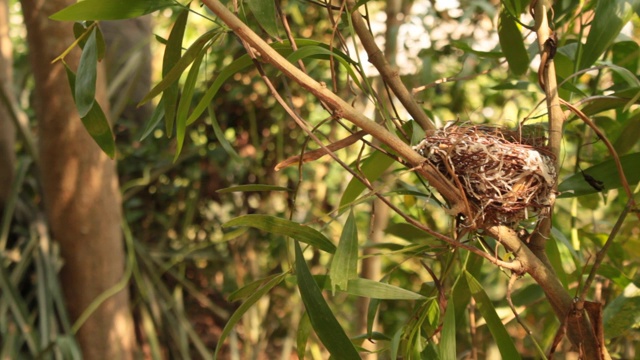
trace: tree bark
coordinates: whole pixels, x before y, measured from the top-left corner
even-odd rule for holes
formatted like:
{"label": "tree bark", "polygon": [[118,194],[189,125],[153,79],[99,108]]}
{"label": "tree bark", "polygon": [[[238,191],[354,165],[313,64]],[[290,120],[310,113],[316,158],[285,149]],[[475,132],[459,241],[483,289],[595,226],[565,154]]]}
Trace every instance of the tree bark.
{"label": "tree bark", "polygon": [[[8,110],[2,102],[0,102],[0,213],[4,207],[4,203],[9,195],[14,172],[15,156],[14,144],[15,146],[15,127]],[[9,28],[8,5],[6,0],[0,0],[0,82],[1,90],[9,97],[12,93],[12,45],[9,36]]]}
{"label": "tree bark", "polygon": [[[115,163],[104,154],[85,130],[76,111],[63,65],[50,62],[73,42],[72,23],[50,21],[48,16],[76,1],[70,0],[21,0],[27,28],[31,62],[35,81],[36,108],[40,144],[41,175],[45,208],[54,240],[60,243],[64,264],[60,276],[70,316],[74,320],[102,293],[118,282],[123,277],[125,258],[121,229],[121,203]],[[126,288],[101,304],[78,331],[77,337],[86,359],[132,359],[135,342],[132,317],[129,305],[129,294]],[[96,98],[108,115],[104,78],[104,71],[100,71]],[[80,52],[75,50],[65,58],[71,68],[77,68]]]}

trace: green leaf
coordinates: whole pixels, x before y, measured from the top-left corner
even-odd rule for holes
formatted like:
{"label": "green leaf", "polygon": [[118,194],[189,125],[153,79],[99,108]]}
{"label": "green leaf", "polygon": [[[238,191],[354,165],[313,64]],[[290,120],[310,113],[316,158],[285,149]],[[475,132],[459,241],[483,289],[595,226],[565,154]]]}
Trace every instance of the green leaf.
{"label": "green leaf", "polygon": [[522,75],[527,71],[529,64],[529,57],[525,47],[521,33],[519,28],[513,17],[503,8],[500,15],[498,27],[498,32],[500,45],[509,65],[510,70],[516,75]]}
{"label": "green leaf", "polygon": [[228,79],[238,72],[252,65],[252,61],[250,57],[245,54],[232,62],[221,71],[207,90],[202,98],[193,110],[187,121],[187,125],[195,122],[211,103],[218,91],[227,79]]}
{"label": "green leaf", "polygon": [[99,20],[116,20],[134,18],[165,8],[176,5],[175,0],[85,0],[62,9],[49,17],[53,20],[66,21]]}
{"label": "green leaf", "polygon": [[221,189],[215,191],[220,194],[226,193],[241,192],[255,192],[268,191],[266,192],[275,191],[286,191],[290,192],[294,190],[284,187],[271,185],[257,184],[250,184],[246,185],[239,185]]}
{"label": "green leaf", "polygon": [[633,284],[629,284],[625,289],[623,293],[608,304],[603,313],[604,332],[607,339],[623,336],[631,330],[640,327],[640,289]]}
{"label": "green leaf", "polygon": [[245,313],[263,296],[282,281],[286,277],[287,273],[283,273],[273,278],[257,290],[250,296],[247,299],[234,313],[229,319],[224,327],[216,346],[214,357],[216,359],[219,350],[233,328]]}
{"label": "green leaf", "polygon": [[[90,135],[103,151],[112,159],[115,157],[115,149],[116,149],[114,137],[111,128],[111,126],[106,117],[106,116],[97,102],[94,103],[85,116],[81,118],[82,123]],[[76,80],[76,76],[66,63],[64,64],[72,94],[75,94]]]}
{"label": "green leaf", "polygon": [[[227,153],[235,160],[242,163],[242,159],[237,153],[229,142],[221,128],[211,104],[208,104],[207,108],[208,112],[211,122],[214,133],[220,144]],[[188,119],[187,124],[191,123]]]}
{"label": "green leaf", "polygon": [[591,66],[604,52],[614,41],[624,26],[631,18],[634,13],[640,6],[640,1],[636,0],[609,0],[605,1],[598,1],[595,13],[587,39],[582,52],[579,69],[584,69]]}
{"label": "green leaf", "polygon": [[[360,168],[365,177],[370,181],[378,180],[382,175],[394,162],[392,158],[379,151],[375,151],[368,158],[363,161]],[[366,187],[361,181],[354,177],[350,181],[345,190],[340,201],[340,209],[356,200],[358,196],[362,193]]]}
{"label": "green leaf", "polygon": [[298,358],[300,359],[304,359],[306,354],[306,347],[307,341],[312,329],[310,320],[308,314],[305,312],[302,316],[299,323],[298,327],[298,331],[296,339]]}
{"label": "green leaf", "polygon": [[[622,186],[619,174],[617,168],[613,159],[610,159],[584,170],[584,173],[603,183],[605,191],[618,188]],[[599,192],[584,179],[583,175],[579,172],[571,176],[558,185],[559,198],[564,198],[584,195]],[[620,157],[620,161],[627,179],[630,185],[638,183],[640,179],[640,153],[632,153]]]}
{"label": "green leaf", "polygon": [[202,50],[216,35],[220,35],[219,30],[211,30],[202,35],[196,40],[193,43],[163,77],[161,81],[152,88],[139,103],[138,106],[142,105],[157,96],[170,86],[178,81],[186,68],[196,60],[196,58],[202,56]]}
{"label": "green leaf", "polygon": [[147,122],[140,138],[141,141],[145,139],[148,135],[152,133],[155,129],[164,116],[164,103],[162,98],[155,108],[150,119]]}
{"label": "green leaf", "polygon": [[477,304],[477,309],[485,320],[488,327],[497,345],[503,359],[521,359],[521,357],[515,346],[511,337],[497,314],[491,301],[479,282],[474,278],[472,274],[465,270],[465,278],[470,291]]}
{"label": "green leaf", "polygon": [[282,274],[273,274],[265,278],[256,280],[231,293],[228,297],[228,301],[232,302],[246,298],[253,294],[258,289],[262,286],[270,281],[274,278]]}
{"label": "green leaf", "polygon": [[348,280],[358,278],[357,268],[358,252],[358,236],[353,211],[350,211],[342,232],[338,246],[331,263],[330,272],[330,276],[332,287],[331,292],[335,295],[336,288],[346,291],[348,288]]}
{"label": "green leaf", "polygon": [[[354,278],[349,280],[348,281],[347,289],[345,292],[350,295],[365,297],[373,299],[388,300],[425,300],[426,297],[418,293],[385,283],[363,278]],[[322,275],[316,275],[315,277],[318,283],[323,283],[323,290],[331,290],[333,287],[330,279],[326,279],[326,276]]]}
{"label": "green leaf", "polygon": [[176,118],[176,151],[174,157],[174,162],[177,160],[181,152],[183,146],[186,133],[188,114],[193,97],[198,76],[200,72],[200,66],[206,52],[206,48],[199,52],[194,61],[189,72],[183,88],[183,93],[179,100]]}
{"label": "green leaf", "polygon": [[620,154],[624,154],[631,150],[640,139],[638,135],[640,132],[640,112],[637,112],[627,120],[622,130],[620,135],[613,144],[616,151]]}
{"label": "green leaf", "polygon": [[278,33],[278,29],[276,13],[276,8],[274,0],[247,0],[248,6],[251,11],[255,17],[259,24],[270,36],[274,38],[279,38]]}
{"label": "green leaf", "polygon": [[279,218],[272,216],[253,214],[238,217],[231,220],[222,225],[223,228],[238,226],[246,226],[255,228],[278,235],[289,236],[296,240],[306,243],[326,252],[335,253],[336,249],[334,244],[318,231],[312,228],[292,221]]}
{"label": "green leaf", "polygon": [[86,116],[93,106],[95,102],[95,98],[97,71],[97,53],[96,32],[94,28],[91,32],[86,42],[79,61],[78,70],[75,83],[74,98],[79,115],[82,117]]}
{"label": "green leaf", "polygon": [[[189,12],[186,8],[178,16],[168,39],[163,58],[163,64],[162,69],[163,79],[174,68],[181,58],[182,48],[182,44]],[[169,137],[171,136],[176,115],[176,109],[179,93],[179,83],[175,81],[164,90],[163,94],[165,117],[166,136]]]}
{"label": "green leaf", "polygon": [[325,300],[318,285],[311,274],[304,259],[304,258],[299,242],[295,241],[295,254],[296,274],[300,293],[311,323],[318,337],[325,346],[331,355],[337,359],[350,360],[348,359],[358,360],[360,357],[354,346],[338,322]]}
{"label": "green leaf", "polygon": [[439,348],[440,358],[444,360],[454,360],[457,358],[456,345],[456,328],[455,309],[454,302],[448,301],[446,311],[444,317]]}

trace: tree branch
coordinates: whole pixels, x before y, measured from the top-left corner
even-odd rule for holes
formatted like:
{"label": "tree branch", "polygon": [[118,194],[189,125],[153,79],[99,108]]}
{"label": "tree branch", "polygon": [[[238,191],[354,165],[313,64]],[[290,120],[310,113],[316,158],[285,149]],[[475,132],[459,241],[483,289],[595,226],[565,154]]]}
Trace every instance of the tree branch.
{"label": "tree branch", "polygon": [[405,108],[418,124],[425,130],[435,130],[435,126],[423,110],[417,103],[409,91],[401,80],[397,70],[393,70],[381,50],[377,45],[371,33],[358,9],[354,0],[348,0],[347,5],[348,9],[351,14],[352,23],[357,35],[361,42],[369,57],[369,60],[376,68],[385,82],[391,89]]}
{"label": "tree branch", "polygon": [[286,60],[217,0],[203,0],[204,4],[222,20],[235,34],[252,47],[260,54],[261,60],[274,66],[326,104],[334,112],[334,116],[344,118],[348,120],[391,148],[421,175],[449,202],[452,208],[450,212],[465,213],[463,202],[464,197],[451,182],[434,168],[426,163],[424,158],[403,141],[380,125],[365,116],[361,112],[347,103],[334,93]]}

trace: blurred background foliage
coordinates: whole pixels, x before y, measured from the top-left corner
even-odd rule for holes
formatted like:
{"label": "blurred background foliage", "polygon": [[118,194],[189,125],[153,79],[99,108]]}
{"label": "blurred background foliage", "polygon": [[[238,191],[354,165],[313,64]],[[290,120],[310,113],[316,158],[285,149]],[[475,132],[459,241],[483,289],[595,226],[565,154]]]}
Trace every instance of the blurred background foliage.
{"label": "blurred background foliage", "polygon": [[[140,108],[134,106],[159,79],[165,42],[181,8],[175,6],[152,14],[128,53],[116,46],[107,50],[119,54],[108,63],[123,204],[133,306],[141,358],[211,358],[225,325],[242,302],[229,300],[229,295],[242,288],[255,289],[269,276],[285,273],[292,267],[294,251],[289,238],[251,228],[221,226],[234,218],[249,214],[269,215],[313,226],[337,245],[347,218],[339,206],[352,179],[329,157],[276,172],[275,165],[312,144],[273,98],[253,66],[233,74],[210,104],[216,118],[206,114],[186,130],[184,147],[175,162],[176,141],[162,125],[147,128],[157,103]],[[436,299],[442,289],[456,306],[457,358],[500,358],[495,337],[470,296],[455,297],[460,274],[465,270],[480,282],[522,358],[540,358],[536,347],[549,348],[559,324],[539,287],[528,276],[517,281],[512,298],[521,317],[535,333],[529,335],[516,322],[506,300],[508,273],[461,251],[454,251],[404,222],[400,215],[390,212],[381,242],[372,242],[374,195],[366,194],[351,206],[359,235],[360,262],[369,257],[378,259],[379,281],[416,292],[432,300],[375,300],[371,306],[343,292],[324,294],[341,326],[376,358],[390,359],[399,335],[407,346],[413,330],[418,331],[416,348],[423,358],[432,358],[431,338],[443,323]],[[546,110],[537,82],[537,46],[530,30],[521,31],[531,63],[525,75],[515,76],[504,61],[497,33],[497,20],[503,4],[498,0],[420,1],[398,0],[394,21],[388,20],[384,2],[366,1],[371,30],[399,69],[402,80],[440,127],[448,120],[513,127],[523,120],[544,125]],[[43,253],[46,225],[38,215],[41,204],[37,172],[23,137],[17,143],[19,175],[12,193],[15,208],[5,212],[2,225],[3,277],[0,325],[3,358],[16,358],[19,352],[60,358],[75,351],[68,321],[54,274],[62,264],[53,244]],[[556,59],[562,98],[573,103],[583,100],[585,110],[607,134],[620,155],[631,154],[629,170],[640,168],[638,78],[640,21],[637,14],[603,50],[604,56],[588,71],[582,73],[577,53],[591,50],[580,46],[594,20],[595,9],[606,1],[557,0],[553,6],[560,45]],[[250,306],[221,347],[220,359],[291,359],[297,354],[321,360],[329,355],[313,334],[292,275]],[[314,1],[282,1],[280,5],[295,38],[333,44],[357,63],[352,67],[377,89],[378,99],[369,88],[356,86],[344,69],[324,59],[304,59],[307,71],[371,117],[408,121],[406,113],[383,107],[385,93],[375,70],[367,62],[363,50],[353,46],[354,35],[344,17],[335,25],[322,4]],[[564,285],[574,293],[588,272],[593,257],[608,236],[627,200],[611,187],[604,192],[563,198],[557,202],[549,254]],[[634,217],[627,218],[588,298],[605,303],[604,322],[607,347],[618,358],[631,358],[638,353],[640,292],[637,272],[640,258],[640,225]],[[439,201],[414,174],[398,164],[379,169],[376,185],[403,211],[440,232],[451,233],[454,225],[441,209]],[[579,120],[571,117],[566,126],[560,181],[610,158],[602,142]],[[308,122],[318,126],[316,134],[328,143],[349,134],[310,95],[269,68],[267,72],[280,91]],[[21,110],[33,125],[32,92],[19,4],[10,0],[14,66],[14,87]],[[194,105],[214,79],[245,52],[235,35],[222,32],[204,58],[194,95]],[[18,329],[48,317],[55,325],[38,330],[57,333],[56,343],[33,351],[28,336]],[[212,26],[211,13],[195,4],[190,5],[203,18],[191,13],[183,44],[185,48]],[[241,3],[241,14],[257,33],[274,41],[285,36],[281,21],[268,33],[248,1]],[[328,274],[330,255],[310,247],[305,253],[312,274]],[[355,167],[365,166],[370,147],[351,146],[337,154]],[[265,184],[283,187],[282,191],[219,191],[235,185]],[[606,182],[617,176],[607,171],[594,176]],[[525,9],[528,1],[502,1]],[[531,25],[531,17],[523,10],[519,20]],[[22,320],[7,308],[21,306]],[[367,324],[376,330],[367,341]],[[136,26],[117,22],[119,28]],[[414,350],[400,349],[407,357]],[[249,296],[235,293],[235,300]]]}

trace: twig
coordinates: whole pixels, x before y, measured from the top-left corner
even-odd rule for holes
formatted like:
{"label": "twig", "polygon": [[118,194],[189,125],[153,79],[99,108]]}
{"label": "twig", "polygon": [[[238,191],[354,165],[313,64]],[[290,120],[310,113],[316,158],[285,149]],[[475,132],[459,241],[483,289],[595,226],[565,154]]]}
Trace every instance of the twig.
{"label": "twig", "polygon": [[418,124],[425,130],[436,130],[435,126],[418,104],[401,80],[397,70],[393,70],[385,57],[383,53],[377,45],[370,31],[366,25],[362,16],[358,10],[354,0],[348,0],[347,3],[355,31],[369,57],[369,61],[376,67],[384,81],[391,89],[405,108]]}
{"label": "twig", "polygon": [[388,131],[382,126],[369,119],[334,93],[327,89],[325,85],[321,84],[310,77],[285,59],[234,15],[222,4],[217,0],[203,0],[204,4],[222,20],[238,36],[258,52],[262,60],[273,65],[281,71],[288,77],[298,83],[322,101],[326,103],[329,108],[333,110],[335,116],[345,118],[394,150],[413,167],[418,167],[417,171],[429,181],[432,186],[437,189],[443,197],[449,201],[454,211],[464,213],[463,196],[452,183],[431,166],[425,166],[424,158],[396,136]]}

